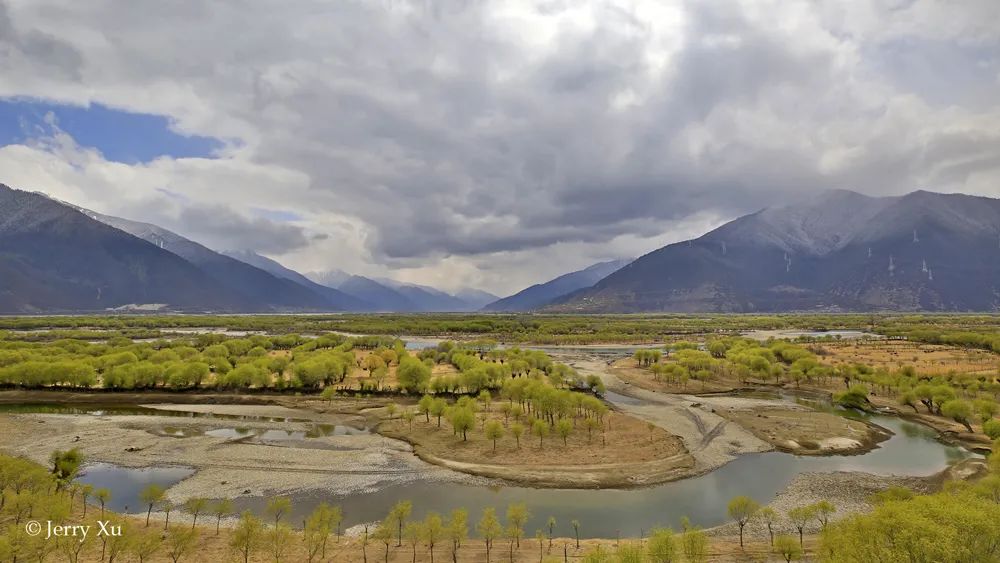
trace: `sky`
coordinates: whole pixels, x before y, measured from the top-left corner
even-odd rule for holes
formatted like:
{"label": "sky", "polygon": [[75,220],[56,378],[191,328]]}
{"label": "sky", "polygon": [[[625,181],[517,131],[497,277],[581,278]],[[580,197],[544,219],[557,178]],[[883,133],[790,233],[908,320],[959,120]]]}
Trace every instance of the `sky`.
{"label": "sky", "polygon": [[336,269],[453,289],[472,286],[503,295],[602,260],[640,255],[672,242],[693,238],[737,216],[834,187],[874,195],[897,195],[918,189],[1000,196],[1000,3],[995,0],[538,0],[334,0],[264,1],[0,0],[0,183],[52,195],[99,212],[154,223],[220,250],[252,249],[301,271]]}

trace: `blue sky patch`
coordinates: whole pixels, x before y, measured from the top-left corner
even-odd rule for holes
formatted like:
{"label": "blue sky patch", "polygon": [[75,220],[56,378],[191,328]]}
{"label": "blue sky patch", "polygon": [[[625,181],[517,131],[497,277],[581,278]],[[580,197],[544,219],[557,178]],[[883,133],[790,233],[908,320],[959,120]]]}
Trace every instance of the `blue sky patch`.
{"label": "blue sky patch", "polygon": [[109,160],[131,164],[148,162],[160,156],[177,158],[190,157],[212,157],[224,144],[216,138],[183,135],[170,130],[170,119],[159,115],[132,113],[114,109],[98,104],[92,104],[88,107],[58,104],[33,99],[18,98],[14,99],[0,99],[0,146],[24,143],[30,139],[51,134],[51,128],[44,118],[50,111],[55,116],[57,126],[75,139],[79,145],[97,149]]}

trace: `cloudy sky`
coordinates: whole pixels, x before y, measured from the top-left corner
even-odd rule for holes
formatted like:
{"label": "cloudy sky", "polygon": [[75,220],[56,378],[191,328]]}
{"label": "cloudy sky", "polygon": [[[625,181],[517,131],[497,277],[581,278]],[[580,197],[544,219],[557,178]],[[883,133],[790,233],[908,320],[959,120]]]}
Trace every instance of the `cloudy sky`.
{"label": "cloudy sky", "polygon": [[276,1],[0,0],[0,183],[47,193],[101,212],[159,224],[218,249],[253,249],[303,271],[335,268],[452,288],[474,286],[502,294],[600,260],[635,255],[696,235],[740,214],[827,188],[848,188],[871,194],[899,194],[919,188],[1000,196],[1000,2],[993,0],[720,0]]}

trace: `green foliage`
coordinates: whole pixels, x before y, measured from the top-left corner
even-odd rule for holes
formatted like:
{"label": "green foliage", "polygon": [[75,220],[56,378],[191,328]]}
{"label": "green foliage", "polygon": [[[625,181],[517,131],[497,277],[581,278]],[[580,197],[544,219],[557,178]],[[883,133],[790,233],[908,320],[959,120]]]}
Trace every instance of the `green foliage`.
{"label": "green foliage", "polygon": [[971,490],[924,495],[905,500],[887,500],[877,505],[872,513],[856,515],[829,525],[821,536],[821,552],[827,562],[882,561],[932,561],[945,563],[997,561],[1000,554],[1000,504]]}

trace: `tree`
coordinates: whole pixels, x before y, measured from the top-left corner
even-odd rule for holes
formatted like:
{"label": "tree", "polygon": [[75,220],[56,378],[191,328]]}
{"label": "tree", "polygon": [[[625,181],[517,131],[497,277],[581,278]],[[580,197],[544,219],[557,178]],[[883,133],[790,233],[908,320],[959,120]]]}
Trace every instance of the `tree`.
{"label": "tree", "polygon": [[983,423],[983,430],[986,435],[991,439],[995,440],[1000,438],[1000,420],[996,419],[990,419]]}
{"label": "tree", "polygon": [[543,444],[544,437],[548,435],[549,431],[549,426],[544,420],[536,419],[532,424],[532,433],[539,438],[539,447],[541,448]]}
{"label": "tree", "polygon": [[797,530],[799,535],[800,543],[800,548],[803,544],[804,529],[815,516],[815,506],[799,506],[788,511],[787,516]]}
{"label": "tree", "polygon": [[393,528],[386,518],[378,526],[372,536],[372,538],[384,545],[384,561],[388,563],[390,546],[393,539]]}
{"label": "tree", "polygon": [[573,535],[576,536],[576,549],[580,549],[580,520],[574,520],[569,523],[570,526],[573,526]]}
{"label": "tree", "polygon": [[412,511],[412,502],[408,500],[404,500],[396,503],[390,511],[388,518],[391,521],[396,525],[398,530],[397,547],[402,546],[403,534],[403,529],[407,519],[410,515]]}
{"label": "tree", "polygon": [[90,496],[94,489],[93,485],[85,484],[80,487],[80,490],[82,499],[83,517],[86,518],[87,506],[87,500],[89,496]]}
{"label": "tree", "polygon": [[573,429],[573,425],[571,421],[567,418],[562,418],[557,421],[556,426],[556,430],[559,435],[564,441],[564,446],[567,445],[567,437],[571,434]]}
{"label": "tree", "polygon": [[548,538],[548,546],[550,550],[554,533],[554,529],[556,525],[556,519],[554,516],[550,516],[547,520]]}
{"label": "tree", "polygon": [[971,433],[974,431],[971,425],[970,420],[973,414],[972,406],[968,401],[957,399],[953,399],[945,402],[941,405],[940,410],[941,414],[950,418],[961,424]]}
{"label": "tree", "polygon": [[832,514],[836,512],[836,508],[833,504],[826,500],[821,500],[813,505],[815,516],[819,521],[822,529],[825,529]]}
{"label": "tree", "polygon": [[278,526],[280,520],[285,514],[291,510],[291,500],[287,497],[273,497],[268,499],[265,512],[274,519],[274,527]]}
{"label": "tree", "polygon": [[437,418],[437,425],[439,429],[441,426],[441,418],[448,406],[446,401],[441,398],[435,398],[431,403],[429,409],[429,414]]}
{"label": "tree", "polygon": [[244,563],[248,563],[251,554],[259,545],[262,539],[262,535],[264,530],[264,526],[260,519],[256,518],[251,512],[245,511],[242,515],[236,527],[233,530],[229,542],[230,549],[242,557]]}
{"label": "tree", "polygon": [[467,432],[474,427],[475,421],[475,414],[469,409],[460,407],[453,410],[451,417],[451,423],[456,433],[462,433],[463,441],[467,441]]}
{"label": "tree", "polygon": [[764,522],[768,530],[771,545],[774,546],[774,540],[773,525],[778,519],[778,514],[772,507],[764,507],[758,512],[759,516]]}
{"label": "tree", "polygon": [[130,539],[129,546],[129,551],[134,554],[140,563],[147,561],[160,547],[162,543],[162,539],[160,533],[150,532],[137,533]]}
{"label": "tree", "polygon": [[216,535],[220,534],[219,533],[221,523],[221,519],[233,513],[233,507],[231,499],[221,499],[212,505],[212,513],[217,517]]}
{"label": "tree", "polygon": [[431,376],[431,369],[421,361],[410,356],[404,356],[399,359],[397,370],[397,376],[398,384],[401,390],[406,393],[417,392],[421,392],[426,388]]}
{"label": "tree", "polygon": [[486,424],[485,431],[486,438],[492,440],[493,444],[493,452],[496,452],[496,441],[503,436],[504,432],[502,424],[495,420],[491,420]]}
{"label": "tree", "polygon": [[195,529],[184,526],[175,526],[170,528],[166,535],[166,540],[168,555],[174,563],[178,563],[181,558],[191,553],[196,543],[197,537],[197,533]]}
{"label": "tree", "polygon": [[489,507],[484,509],[482,517],[479,521],[476,528],[479,535],[484,541],[486,549],[486,561],[489,562],[493,541],[501,535],[503,531],[502,527],[498,519],[494,508]]}
{"label": "tree", "polygon": [[682,525],[684,530],[681,541],[685,559],[688,563],[703,563],[707,558],[707,538],[703,530],[698,527],[692,527],[686,517],[682,519]]}
{"label": "tree", "polygon": [[195,528],[199,514],[204,511],[208,503],[207,499],[196,497],[191,497],[185,501],[185,509],[193,516],[192,525],[192,529]]}
{"label": "tree", "polygon": [[744,545],[743,538],[744,527],[760,508],[759,504],[751,498],[746,496],[737,496],[730,501],[727,507],[727,511],[730,518],[734,520],[739,526],[740,543],[741,549]]}
{"label": "tree", "polygon": [[[332,531],[330,526],[329,513],[329,505],[322,503],[307,517],[303,527],[303,539],[306,546],[307,560],[311,563],[325,551],[325,546],[328,538]],[[391,541],[391,532],[388,537]]]}
{"label": "tree", "polygon": [[672,529],[657,528],[652,530],[650,537],[647,543],[647,554],[653,563],[671,563],[676,561],[677,552]]}
{"label": "tree", "polygon": [[429,395],[425,395],[418,401],[417,408],[419,413],[425,416],[425,421],[429,422],[430,411],[434,401],[434,398]]}
{"label": "tree", "polygon": [[510,432],[516,441],[516,446],[519,450],[520,446],[520,439],[523,435],[525,430],[524,426],[516,422],[510,426]]}
{"label": "tree", "polygon": [[101,517],[103,520],[105,513],[105,508],[107,503],[111,498],[111,491],[106,488],[98,488],[95,493],[95,497],[99,502],[101,506]]}
{"label": "tree", "polygon": [[416,549],[423,536],[422,524],[416,522],[408,522],[404,529],[404,536],[411,547],[412,551],[412,563],[416,563]]}
{"label": "tree", "polygon": [[51,472],[56,479],[58,488],[62,489],[76,479],[84,459],[82,454],[76,447],[66,451],[55,451],[50,455]]}
{"label": "tree", "polygon": [[145,524],[148,528],[151,512],[154,506],[164,500],[165,496],[165,489],[159,485],[154,483],[146,486],[140,493],[140,498],[142,502],[148,506]]}
{"label": "tree", "polygon": [[798,560],[802,554],[802,548],[800,544],[796,542],[794,537],[787,535],[779,535],[773,542],[773,550],[788,563],[794,560]]}
{"label": "tree", "polygon": [[443,537],[445,533],[445,528],[440,515],[434,512],[429,512],[425,518],[422,528],[423,539],[427,543],[429,551],[431,563],[434,563],[434,549],[437,544]]}
{"label": "tree", "polygon": [[520,539],[523,535],[524,527],[530,516],[527,506],[523,503],[513,503],[508,506],[506,514],[507,523],[513,538],[516,541],[518,549],[520,546]]}
{"label": "tree", "polygon": [[265,533],[265,539],[267,547],[275,563],[280,563],[287,552],[294,533],[289,526],[285,524],[277,524]]}
{"label": "tree", "polygon": [[468,534],[467,520],[468,514],[465,509],[460,508],[452,510],[448,523],[447,534],[452,546],[451,550],[453,563],[457,561],[457,552],[460,547],[462,542],[467,538]]}

